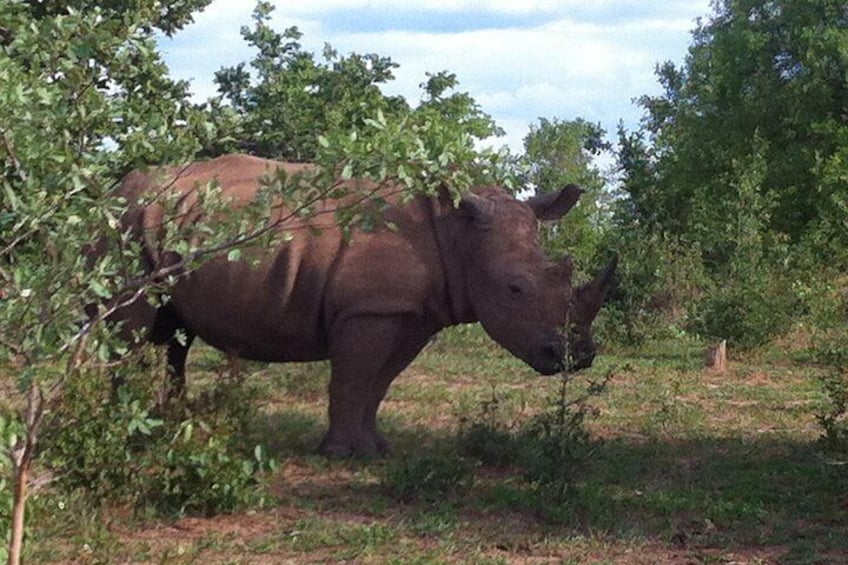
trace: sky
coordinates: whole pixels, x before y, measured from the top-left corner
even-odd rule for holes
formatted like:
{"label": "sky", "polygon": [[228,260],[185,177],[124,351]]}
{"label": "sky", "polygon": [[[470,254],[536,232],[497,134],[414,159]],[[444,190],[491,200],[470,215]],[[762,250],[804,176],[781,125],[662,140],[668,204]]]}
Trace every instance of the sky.
{"label": "sky", "polygon": [[[420,99],[427,72],[451,71],[457,75],[460,91],[467,91],[507,134],[491,143],[495,146],[507,145],[518,153],[531,124],[541,118],[571,120],[579,117],[601,125],[613,139],[620,119],[631,130],[637,126],[642,112],[633,99],[661,92],[654,73],[656,65],[668,60],[682,65],[698,18],[708,18],[712,11],[709,0],[276,0],[272,24],[279,31],[296,24],[304,34],[302,46],[320,55],[326,41],[340,53],[377,53],[399,64],[394,80],[383,89],[388,94],[402,94],[413,105]],[[214,0],[191,24],[171,38],[160,38],[159,44],[173,77],[190,81],[195,98],[202,100],[217,93],[212,80],[215,70],[249,60],[254,54],[239,33],[241,25],[251,25],[250,17],[254,4],[251,0]]]}

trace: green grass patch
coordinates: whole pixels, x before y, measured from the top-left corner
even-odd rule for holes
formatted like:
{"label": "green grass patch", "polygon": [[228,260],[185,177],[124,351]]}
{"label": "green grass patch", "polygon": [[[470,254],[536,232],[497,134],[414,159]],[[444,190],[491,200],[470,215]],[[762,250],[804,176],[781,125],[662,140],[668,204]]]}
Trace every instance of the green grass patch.
{"label": "green grass patch", "polygon": [[[262,445],[280,466],[261,481],[270,506],[248,508],[209,518],[164,518],[112,505],[90,506],[84,497],[64,495],[53,486],[38,494],[33,505],[27,558],[32,562],[311,562],[347,560],[365,563],[409,563],[551,561],[567,563],[660,563],[679,558],[698,563],[789,563],[842,562],[848,558],[844,540],[848,532],[848,474],[818,442],[823,432],[815,417],[828,400],[820,380],[829,369],[773,352],[731,358],[729,371],[718,375],[702,370],[702,344],[689,341],[651,343],[641,350],[606,350],[593,368],[574,380],[574,386],[612,376],[604,392],[587,399],[583,428],[589,455],[570,468],[567,457],[545,472],[569,480],[562,497],[528,479],[527,450],[540,440],[522,433],[543,414],[554,414],[561,381],[536,375],[491,342],[477,326],[445,331],[394,384],[380,414],[381,429],[396,449],[391,457],[369,461],[327,461],[314,451],[326,427],[327,364],[248,366],[251,395],[246,399],[244,445]],[[201,346],[190,359],[191,393],[196,398],[220,385],[222,357]]]}

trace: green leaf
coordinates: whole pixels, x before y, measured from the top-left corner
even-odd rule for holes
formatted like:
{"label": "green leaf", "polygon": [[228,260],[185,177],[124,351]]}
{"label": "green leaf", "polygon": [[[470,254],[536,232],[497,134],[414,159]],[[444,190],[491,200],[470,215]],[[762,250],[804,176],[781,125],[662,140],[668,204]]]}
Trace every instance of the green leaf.
{"label": "green leaf", "polygon": [[101,282],[96,280],[89,281],[89,286],[94,293],[98,296],[105,299],[111,298],[112,294]]}

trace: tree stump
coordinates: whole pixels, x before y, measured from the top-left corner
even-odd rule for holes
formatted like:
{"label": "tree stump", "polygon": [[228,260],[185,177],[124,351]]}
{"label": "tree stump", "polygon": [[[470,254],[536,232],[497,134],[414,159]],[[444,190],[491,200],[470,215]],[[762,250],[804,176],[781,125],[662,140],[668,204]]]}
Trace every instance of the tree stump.
{"label": "tree stump", "polygon": [[726,349],[726,340],[723,340],[716,345],[708,347],[705,353],[705,365],[707,369],[717,372],[724,372],[727,366]]}

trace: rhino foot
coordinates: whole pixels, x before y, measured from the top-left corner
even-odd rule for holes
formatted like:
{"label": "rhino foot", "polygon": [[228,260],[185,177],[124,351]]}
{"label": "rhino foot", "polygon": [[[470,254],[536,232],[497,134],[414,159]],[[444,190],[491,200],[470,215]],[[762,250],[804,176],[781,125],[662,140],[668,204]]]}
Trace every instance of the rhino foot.
{"label": "rhino foot", "polygon": [[379,454],[385,456],[390,454],[392,450],[391,445],[379,432],[376,436],[376,444],[377,450]]}
{"label": "rhino foot", "polygon": [[346,438],[334,438],[330,432],[328,432],[319,446],[319,453],[330,458],[346,458],[353,457],[366,459],[388,454],[390,450],[390,444],[379,434],[374,437]]}

